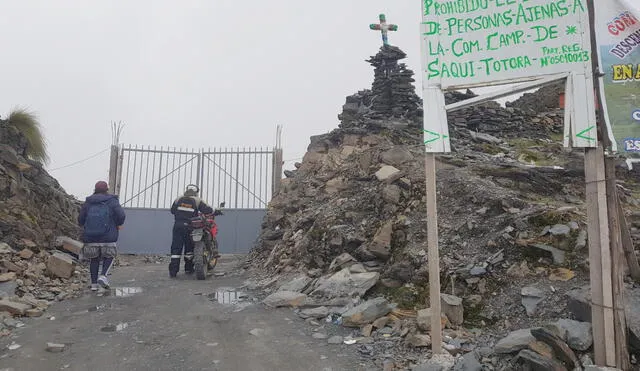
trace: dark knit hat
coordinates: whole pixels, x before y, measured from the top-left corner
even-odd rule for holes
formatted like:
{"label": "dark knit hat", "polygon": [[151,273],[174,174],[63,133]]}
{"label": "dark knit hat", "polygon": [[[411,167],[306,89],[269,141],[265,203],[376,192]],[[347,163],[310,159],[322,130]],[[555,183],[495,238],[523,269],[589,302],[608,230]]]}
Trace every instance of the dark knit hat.
{"label": "dark knit hat", "polygon": [[106,193],[109,189],[107,182],[103,181],[98,181],[95,185],[95,192],[98,193]]}

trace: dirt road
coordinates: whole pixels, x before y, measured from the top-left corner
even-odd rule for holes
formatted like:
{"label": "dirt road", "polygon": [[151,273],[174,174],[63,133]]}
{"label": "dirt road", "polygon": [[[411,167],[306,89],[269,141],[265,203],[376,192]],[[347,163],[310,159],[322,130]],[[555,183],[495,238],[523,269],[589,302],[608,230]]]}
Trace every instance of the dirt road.
{"label": "dirt road", "polygon": [[[226,257],[215,271],[230,273],[223,277],[214,277],[204,282],[180,275],[177,280],[169,280],[166,264],[137,263],[127,267],[118,267],[111,277],[112,289],[103,296],[88,292],[84,297],[52,305],[42,318],[24,320],[25,326],[14,330],[11,336],[0,339],[0,370],[30,371],[45,370],[244,370],[320,370],[370,370],[361,361],[354,348],[344,345],[329,345],[326,340],[311,338],[312,328],[289,310],[268,310],[250,293],[237,292],[234,288],[241,287],[246,277],[233,274],[236,261]],[[48,342],[65,344],[64,351],[57,353],[47,351]]]}

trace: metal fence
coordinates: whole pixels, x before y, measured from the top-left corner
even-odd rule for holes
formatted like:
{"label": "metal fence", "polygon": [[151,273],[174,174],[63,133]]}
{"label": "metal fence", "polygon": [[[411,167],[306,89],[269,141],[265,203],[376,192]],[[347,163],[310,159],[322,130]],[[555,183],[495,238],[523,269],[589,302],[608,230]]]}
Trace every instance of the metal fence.
{"label": "metal fence", "polygon": [[[166,209],[126,208],[127,221],[119,236],[118,249],[120,253],[127,254],[162,255],[170,253],[170,247],[172,239],[173,216]],[[227,209],[222,216],[215,217],[219,230],[218,235],[219,251],[223,254],[241,254],[248,253],[253,246],[260,233],[262,220],[266,214],[266,210],[254,209],[243,209],[237,210]]]}
{"label": "metal fence", "polygon": [[199,150],[130,146],[115,147],[116,155],[112,155],[112,169],[114,165],[118,170],[110,172],[115,178],[116,190],[124,207],[133,208],[169,208],[176,197],[182,194],[188,184],[199,185],[201,197],[211,205],[216,205],[225,200],[227,208],[240,209],[264,209],[277,189],[282,171],[282,150],[278,148],[257,148],[215,149]]}

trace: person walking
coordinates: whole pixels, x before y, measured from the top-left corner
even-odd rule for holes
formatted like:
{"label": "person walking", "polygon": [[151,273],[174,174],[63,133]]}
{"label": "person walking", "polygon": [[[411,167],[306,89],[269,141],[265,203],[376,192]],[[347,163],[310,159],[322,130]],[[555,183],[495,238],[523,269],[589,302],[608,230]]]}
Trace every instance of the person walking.
{"label": "person walking", "polygon": [[[126,216],[117,196],[109,193],[109,186],[105,181],[100,181],[95,184],[94,193],[86,198],[78,217],[79,225],[83,227],[82,241],[84,245],[83,249],[84,257],[90,260],[91,291],[97,291],[99,286],[108,290],[110,286],[107,276],[113,264],[114,259],[117,255],[117,248],[116,244],[119,236],[119,232],[125,221]],[[102,275],[98,274],[102,262]]]}

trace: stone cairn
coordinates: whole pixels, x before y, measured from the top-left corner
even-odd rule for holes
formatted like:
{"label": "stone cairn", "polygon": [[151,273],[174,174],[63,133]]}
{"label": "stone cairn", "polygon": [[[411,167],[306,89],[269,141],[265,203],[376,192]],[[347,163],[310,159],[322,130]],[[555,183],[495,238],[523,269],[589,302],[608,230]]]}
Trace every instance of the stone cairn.
{"label": "stone cairn", "polygon": [[413,71],[407,68],[405,63],[398,63],[399,60],[406,58],[406,54],[400,48],[384,44],[376,55],[371,57],[366,61],[374,67],[374,79],[371,90],[364,90],[346,98],[346,102],[343,108],[343,112],[338,116],[341,122],[340,128],[359,126],[363,124],[369,124],[373,121],[388,120],[405,121],[411,126],[422,127],[422,101],[415,93]]}

